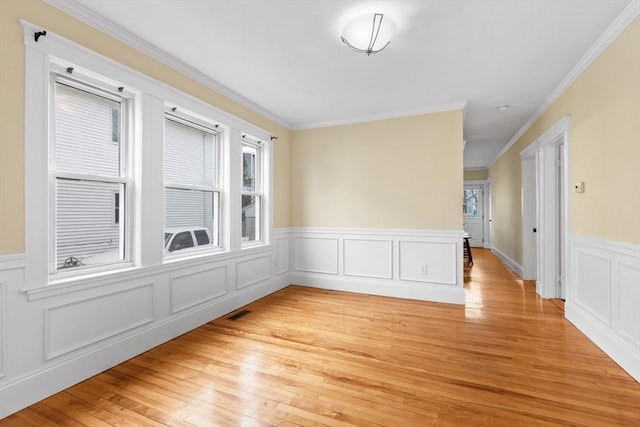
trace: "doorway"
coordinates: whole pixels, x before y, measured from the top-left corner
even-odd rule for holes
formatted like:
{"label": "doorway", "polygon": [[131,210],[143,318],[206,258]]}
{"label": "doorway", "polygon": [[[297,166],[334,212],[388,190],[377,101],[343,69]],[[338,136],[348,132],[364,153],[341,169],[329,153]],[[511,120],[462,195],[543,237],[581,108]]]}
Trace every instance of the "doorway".
{"label": "doorway", "polygon": [[476,184],[471,185],[464,185],[463,192],[463,225],[464,231],[470,235],[469,242],[470,246],[475,247],[484,247],[484,185]]}
{"label": "doorway", "polygon": [[568,205],[567,201],[568,181],[568,138],[569,120],[565,118],[552,127],[529,146],[521,152],[522,190],[522,206],[523,278],[527,280],[536,280],[536,292],[544,298],[566,298],[566,270],[568,231]]}

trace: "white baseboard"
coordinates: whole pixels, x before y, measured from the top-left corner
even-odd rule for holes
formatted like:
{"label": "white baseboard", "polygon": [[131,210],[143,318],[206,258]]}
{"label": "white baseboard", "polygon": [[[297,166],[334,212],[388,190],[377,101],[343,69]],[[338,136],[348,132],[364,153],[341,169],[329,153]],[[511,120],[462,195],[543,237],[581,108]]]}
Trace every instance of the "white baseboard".
{"label": "white baseboard", "polygon": [[637,381],[640,382],[640,352],[633,346],[615,334],[612,334],[611,330],[596,319],[585,310],[568,302],[565,306],[565,317],[604,352]]}
{"label": "white baseboard", "polygon": [[293,274],[291,277],[292,284],[299,284],[304,286],[323,289],[399,298],[411,299],[444,303],[459,304],[465,304],[465,298],[464,291],[458,287],[445,285],[430,285],[405,283],[396,281],[392,282],[385,282],[373,279],[367,280],[343,277],[321,277],[316,275],[302,274]]}
{"label": "white baseboard", "polygon": [[505,264],[513,271],[519,276],[522,277],[523,275],[523,267],[505,254],[494,246],[490,250]]}

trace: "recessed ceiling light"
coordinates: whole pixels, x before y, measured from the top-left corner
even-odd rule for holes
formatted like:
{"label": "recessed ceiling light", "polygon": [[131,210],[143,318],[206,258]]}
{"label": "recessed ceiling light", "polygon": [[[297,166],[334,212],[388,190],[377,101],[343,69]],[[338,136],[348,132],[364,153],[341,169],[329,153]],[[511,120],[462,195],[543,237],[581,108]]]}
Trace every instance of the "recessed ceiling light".
{"label": "recessed ceiling light", "polygon": [[505,111],[509,109],[511,107],[508,105],[504,105],[497,107],[497,110],[500,111]]}

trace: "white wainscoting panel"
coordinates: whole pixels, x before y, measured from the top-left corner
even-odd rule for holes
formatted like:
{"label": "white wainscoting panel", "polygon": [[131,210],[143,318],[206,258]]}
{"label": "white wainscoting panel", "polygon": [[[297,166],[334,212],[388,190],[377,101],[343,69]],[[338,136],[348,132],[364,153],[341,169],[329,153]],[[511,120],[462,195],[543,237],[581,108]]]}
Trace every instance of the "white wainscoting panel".
{"label": "white wainscoting panel", "polygon": [[4,377],[5,367],[5,340],[6,332],[5,334],[6,316],[6,296],[5,298],[6,288],[5,284],[2,280],[1,275],[2,274],[0,271],[0,378]]}
{"label": "white wainscoting panel", "polygon": [[284,238],[276,238],[276,257],[277,261],[276,270],[276,274],[281,274],[288,273],[289,269],[290,244],[289,243],[290,241],[288,237]]}
{"label": "white wainscoting panel", "polygon": [[87,299],[83,299],[55,306],[45,308],[45,328],[46,356],[47,360],[95,343],[152,322],[154,318],[153,313],[153,283],[148,283],[140,286]]}
{"label": "white wainscoting panel", "polygon": [[[0,385],[6,375],[8,359],[7,357],[8,349],[8,329],[9,321],[8,312],[9,306],[7,294],[10,284],[21,286],[22,282],[14,283],[17,279],[24,280],[24,274],[25,258],[23,254],[11,254],[7,255],[0,255]],[[2,405],[1,395],[0,397],[0,409]],[[2,414],[0,410],[0,419],[2,418]]]}
{"label": "white wainscoting panel", "polygon": [[0,319],[0,368],[4,374],[0,379],[0,419],[53,394],[251,302],[286,287],[291,282],[287,272],[276,277],[270,274],[275,271],[278,252],[286,258],[290,257],[285,249],[290,233],[288,229],[275,230],[276,239],[284,239],[278,250],[275,243],[242,251],[181,259],[157,265],[140,267],[112,274],[84,277],[40,288],[25,286],[25,268],[28,264],[23,254],[0,256],[0,303],[0,317],[5,316],[3,329]]}
{"label": "white wainscoting panel", "polygon": [[619,263],[618,276],[618,281],[619,287],[618,291],[619,313],[619,322],[618,327],[621,335],[631,343],[640,349],[640,262],[636,261],[635,265],[627,264],[623,262]]}
{"label": "white wainscoting panel", "polygon": [[295,270],[305,272],[331,274],[337,275],[339,262],[338,257],[339,246],[337,237],[307,237],[295,236]]}
{"label": "white wainscoting panel", "polygon": [[596,253],[591,250],[577,247],[574,252],[574,259],[576,267],[576,281],[579,285],[575,288],[574,303],[579,305],[596,317],[604,324],[610,325],[611,321],[611,293],[612,291],[610,258],[605,254]]}
{"label": "white wainscoting panel", "polygon": [[291,274],[291,283],[320,288],[413,299],[464,304],[462,260],[462,231],[414,230],[296,228],[290,230],[294,243],[294,270]]}
{"label": "white wainscoting panel", "polygon": [[572,236],[570,240],[569,273],[565,311],[566,318],[570,321],[633,377],[640,382],[640,245],[629,244],[588,237]]}
{"label": "white wainscoting panel", "polygon": [[370,240],[345,238],[343,239],[344,267],[343,265],[344,275],[375,278],[389,279],[393,278],[393,240]]}
{"label": "white wainscoting panel", "polygon": [[237,289],[241,289],[268,279],[271,275],[271,255],[254,258],[236,262],[236,281]]}
{"label": "white wainscoting panel", "polygon": [[400,260],[399,271],[399,279],[403,280],[419,282],[453,285],[457,285],[456,268],[457,264],[456,255],[456,243],[452,242],[399,241],[399,256]]}
{"label": "white wainscoting panel", "polygon": [[171,277],[170,282],[171,314],[174,314],[178,312],[215,299],[227,294],[227,285],[228,277],[226,264],[215,268],[207,268]]}

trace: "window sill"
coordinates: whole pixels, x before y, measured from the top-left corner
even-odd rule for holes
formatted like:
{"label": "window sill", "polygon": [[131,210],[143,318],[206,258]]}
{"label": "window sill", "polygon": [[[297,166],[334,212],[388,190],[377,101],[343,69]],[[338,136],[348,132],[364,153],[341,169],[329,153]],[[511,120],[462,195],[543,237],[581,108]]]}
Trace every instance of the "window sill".
{"label": "window sill", "polygon": [[89,272],[86,274],[63,277],[59,278],[57,277],[48,281],[46,285],[40,287],[27,289],[22,290],[27,294],[28,301],[37,300],[94,288],[121,281],[126,280],[130,277],[135,277],[137,273],[141,271],[141,267],[136,267],[131,264],[126,265],[117,269],[105,270],[97,272]]}
{"label": "window sill", "polygon": [[126,282],[164,273],[169,273],[179,269],[196,267],[214,262],[225,262],[235,258],[242,257],[252,254],[256,255],[270,252],[273,245],[262,243],[237,251],[221,251],[194,254],[188,257],[181,257],[165,260],[162,264],[144,267],[131,265],[117,270],[112,270],[90,273],[80,276],[68,277],[51,281],[47,285],[35,288],[23,289],[29,301],[40,300],[57,296]]}
{"label": "window sill", "polygon": [[242,242],[241,247],[241,251],[245,251],[253,249],[266,247],[271,246],[263,241],[254,241],[252,242]]}

